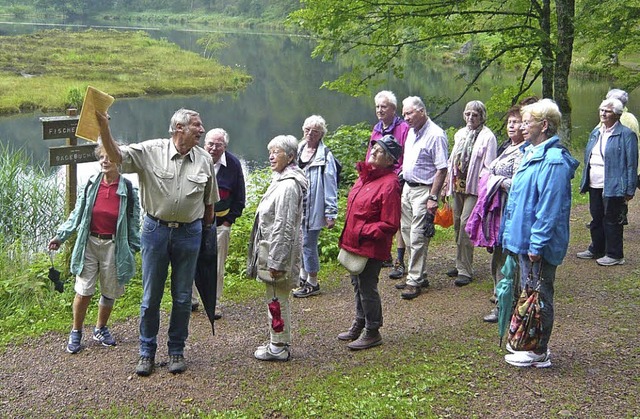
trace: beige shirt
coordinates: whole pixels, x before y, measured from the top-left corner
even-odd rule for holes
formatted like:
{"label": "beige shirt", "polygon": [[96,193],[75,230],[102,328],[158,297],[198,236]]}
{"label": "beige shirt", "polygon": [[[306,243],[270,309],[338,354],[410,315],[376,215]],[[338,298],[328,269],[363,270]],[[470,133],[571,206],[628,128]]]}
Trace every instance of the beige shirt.
{"label": "beige shirt", "polygon": [[122,155],[122,172],[127,173],[136,172],[139,177],[142,207],[147,214],[168,222],[177,222],[188,223],[203,218],[205,205],[212,205],[219,200],[219,196],[216,179],[213,173],[213,162],[209,154],[201,148],[196,146],[183,156],[177,151],[171,139],[155,139],[120,147]]}

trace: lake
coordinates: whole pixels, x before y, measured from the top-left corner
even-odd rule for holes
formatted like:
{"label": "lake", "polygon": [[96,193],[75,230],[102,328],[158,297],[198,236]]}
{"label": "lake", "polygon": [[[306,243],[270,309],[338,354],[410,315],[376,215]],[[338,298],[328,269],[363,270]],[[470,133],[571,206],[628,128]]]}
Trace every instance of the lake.
{"label": "lake", "polygon": [[[395,92],[400,103],[405,96],[416,95],[423,97],[430,112],[435,111],[427,99],[433,96],[457,97],[465,81],[460,76],[467,70],[435,63],[413,63],[408,66],[405,78],[401,80],[389,76],[383,86],[372,89],[370,96],[357,98],[320,88],[323,81],[335,78],[346,65],[340,62],[325,62],[310,58],[314,43],[308,38],[283,34],[251,32],[236,30],[222,31],[227,47],[215,53],[215,58],[226,65],[242,68],[253,77],[253,81],[245,90],[233,93],[117,99],[110,111],[112,118],[111,125],[114,137],[125,142],[136,142],[152,138],[166,138],[170,117],[176,109],[183,107],[200,111],[206,129],[221,127],[227,130],[230,136],[229,150],[254,165],[262,166],[267,162],[266,143],[277,134],[290,134],[300,137],[302,124],[307,115],[320,114],[327,120],[330,131],[341,125],[361,122],[376,123],[372,96],[379,90],[389,89]],[[0,142],[27,150],[36,162],[48,162],[48,146],[63,145],[65,140],[42,140],[41,112],[0,117]],[[610,86],[605,82],[572,80],[570,93],[573,105],[574,136],[585,136],[598,121],[598,105]],[[515,82],[510,74],[495,72],[479,81],[479,91],[471,93],[436,121],[444,128],[463,125],[462,112],[465,103],[471,99],[487,100],[493,88]],[[202,48],[196,42],[203,34],[203,29],[169,29],[146,27],[129,29],[146,30],[153,38],[165,38],[187,49],[202,53]],[[22,24],[0,21],[0,35],[10,35],[28,33],[53,27],[49,24]],[[85,29],[85,25],[72,26],[62,25],[73,30]],[[628,105],[633,113],[635,93]]]}

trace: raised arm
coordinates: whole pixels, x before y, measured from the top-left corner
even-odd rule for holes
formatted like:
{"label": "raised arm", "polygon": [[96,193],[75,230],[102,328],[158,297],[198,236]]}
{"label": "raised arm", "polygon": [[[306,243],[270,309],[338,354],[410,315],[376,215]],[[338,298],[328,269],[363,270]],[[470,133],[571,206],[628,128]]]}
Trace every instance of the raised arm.
{"label": "raised arm", "polygon": [[100,133],[103,145],[106,152],[109,157],[110,161],[116,164],[122,164],[122,156],[119,148],[113,139],[111,134],[108,120],[109,118],[107,114],[96,110],[96,115],[100,128]]}

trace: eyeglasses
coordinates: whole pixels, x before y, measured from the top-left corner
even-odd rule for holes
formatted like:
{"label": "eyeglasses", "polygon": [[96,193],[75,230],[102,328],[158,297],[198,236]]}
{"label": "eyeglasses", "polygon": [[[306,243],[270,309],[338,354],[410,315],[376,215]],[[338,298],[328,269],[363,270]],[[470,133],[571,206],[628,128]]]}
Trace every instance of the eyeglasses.
{"label": "eyeglasses", "polygon": [[538,123],[543,121],[538,121],[534,120],[524,121],[524,119],[521,123],[521,127],[527,127],[535,123]]}
{"label": "eyeglasses", "polygon": [[268,155],[270,156],[268,157],[274,156],[278,157],[277,156],[284,153],[284,151],[279,149],[273,149],[275,150],[270,150]]}
{"label": "eyeglasses", "polygon": [[310,134],[313,133],[317,134],[322,133],[322,131],[317,129],[307,128],[303,128],[303,132],[306,133]]}
{"label": "eyeglasses", "polygon": [[215,149],[223,149],[227,146],[223,143],[209,143],[206,145],[210,148]]}

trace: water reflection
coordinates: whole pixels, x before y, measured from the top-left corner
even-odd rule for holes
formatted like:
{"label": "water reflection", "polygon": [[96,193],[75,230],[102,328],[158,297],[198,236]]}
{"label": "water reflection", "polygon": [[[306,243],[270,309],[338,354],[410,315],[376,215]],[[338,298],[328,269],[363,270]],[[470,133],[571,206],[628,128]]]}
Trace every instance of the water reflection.
{"label": "water reflection", "polygon": [[[115,137],[126,142],[135,142],[153,138],[166,138],[170,117],[180,106],[200,111],[205,128],[224,127],[230,134],[229,150],[250,162],[254,161],[261,166],[266,163],[265,146],[271,138],[279,134],[301,135],[301,125],[307,115],[322,114],[332,130],[343,124],[352,124],[363,121],[374,123],[373,90],[369,97],[356,98],[319,88],[324,81],[337,77],[345,63],[329,63],[311,59],[312,43],[306,38],[285,36],[280,34],[225,33],[224,41],[228,46],[214,55],[225,65],[241,67],[254,78],[254,82],[241,92],[205,95],[148,97],[116,100],[110,112],[112,116],[111,126]],[[394,91],[399,99],[411,95],[421,95],[431,108],[435,97],[452,97],[458,95],[464,83],[459,68],[415,62],[408,65],[406,77],[402,80],[392,78],[383,86]],[[15,147],[22,147],[32,154],[35,161],[48,162],[47,147],[63,144],[63,140],[42,141],[42,128],[38,120],[39,114],[0,117],[0,141]],[[577,82],[571,82],[571,95],[574,106],[574,125],[576,137],[586,134],[598,121],[597,108],[609,86],[604,82]],[[478,90],[468,94],[437,121],[443,127],[463,125],[461,114],[466,101],[473,99],[487,100],[493,88],[516,82],[504,73],[497,72],[479,81]],[[203,33],[192,31],[145,28],[153,38],[164,38],[190,50],[201,52],[201,47],[196,43]],[[0,33],[13,35],[41,30],[42,26],[8,24],[0,22]],[[79,25],[70,29],[84,29],[87,25]],[[433,113],[438,109],[428,109]]]}

